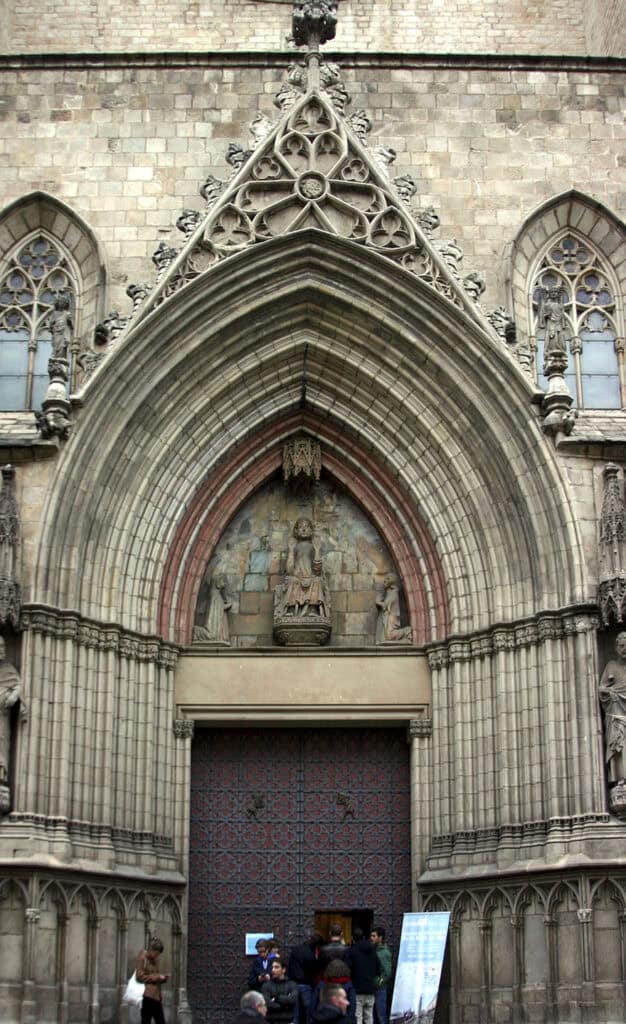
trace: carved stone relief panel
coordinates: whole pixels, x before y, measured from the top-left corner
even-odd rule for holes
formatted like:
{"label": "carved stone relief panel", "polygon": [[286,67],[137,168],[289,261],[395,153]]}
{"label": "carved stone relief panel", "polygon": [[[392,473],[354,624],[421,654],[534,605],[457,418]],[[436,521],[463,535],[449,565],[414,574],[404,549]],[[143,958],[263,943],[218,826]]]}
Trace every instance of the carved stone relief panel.
{"label": "carved stone relief panel", "polygon": [[[330,599],[331,646],[374,646],[377,641],[377,620],[380,615],[380,600],[385,591],[385,578],[390,574],[397,574],[392,555],[376,528],[349,495],[332,481],[323,479],[308,496],[290,493],[278,475],[254,495],[226,527],[206,569],[196,608],[194,642],[203,642],[203,632],[211,620],[211,595],[215,580],[219,578],[221,599],[228,616],[228,641],[231,647],[273,646],[275,591],[285,583],[294,527],[298,520],[307,519],[312,523]],[[402,623],[407,622],[406,609],[401,607]],[[399,600],[405,603],[401,589]]]}

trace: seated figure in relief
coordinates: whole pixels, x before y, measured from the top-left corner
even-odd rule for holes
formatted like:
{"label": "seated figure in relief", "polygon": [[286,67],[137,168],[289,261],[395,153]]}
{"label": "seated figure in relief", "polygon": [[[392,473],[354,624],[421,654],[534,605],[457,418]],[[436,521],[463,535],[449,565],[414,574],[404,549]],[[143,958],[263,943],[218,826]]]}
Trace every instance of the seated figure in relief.
{"label": "seated figure in relief", "polygon": [[275,611],[277,615],[300,616],[316,615],[326,618],[330,613],[330,597],[323,574],[319,540],[315,535],[312,521],[304,516],[296,521],[289,544],[284,581],[276,590],[276,606]]}
{"label": "seated figure in relief", "polygon": [[620,632],[616,639],[615,648],[618,660],[610,660],[603,672],[599,687],[599,699],[604,711],[605,733],[605,759],[609,785],[626,779],[626,632]]}
{"label": "seated figure in relief", "polygon": [[193,630],[193,641],[206,641],[229,646],[230,640],[228,618],[227,614],[233,603],[228,600],[226,593],[226,577],[222,574],[215,574],[211,579],[208,611],[205,626],[195,626]]}

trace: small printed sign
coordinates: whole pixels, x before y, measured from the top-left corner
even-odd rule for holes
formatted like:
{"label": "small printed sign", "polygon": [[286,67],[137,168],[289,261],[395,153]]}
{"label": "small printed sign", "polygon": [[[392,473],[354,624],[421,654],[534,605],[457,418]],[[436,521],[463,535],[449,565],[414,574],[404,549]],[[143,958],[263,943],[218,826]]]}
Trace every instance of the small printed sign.
{"label": "small printed sign", "polygon": [[274,934],[271,930],[270,932],[252,933],[245,933],[245,954],[249,956],[253,956],[257,954],[256,944],[260,939],[264,939],[268,940],[274,938]]}
{"label": "small printed sign", "polygon": [[391,1010],[391,1024],[431,1024],[434,1018],[446,945],[450,916],[447,912],[435,913],[404,913],[399,954]]}

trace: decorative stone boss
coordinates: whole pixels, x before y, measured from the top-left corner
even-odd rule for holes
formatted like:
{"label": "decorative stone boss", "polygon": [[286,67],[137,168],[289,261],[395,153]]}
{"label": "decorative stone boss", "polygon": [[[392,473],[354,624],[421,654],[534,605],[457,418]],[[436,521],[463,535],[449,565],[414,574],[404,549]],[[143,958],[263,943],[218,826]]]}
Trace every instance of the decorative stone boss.
{"label": "decorative stone boss", "polygon": [[274,590],[274,639],[283,646],[322,645],[328,642],[331,633],[330,610],[330,594],[323,571],[319,539],[315,534],[312,521],[304,516],[296,520],[290,540],[283,581]]}

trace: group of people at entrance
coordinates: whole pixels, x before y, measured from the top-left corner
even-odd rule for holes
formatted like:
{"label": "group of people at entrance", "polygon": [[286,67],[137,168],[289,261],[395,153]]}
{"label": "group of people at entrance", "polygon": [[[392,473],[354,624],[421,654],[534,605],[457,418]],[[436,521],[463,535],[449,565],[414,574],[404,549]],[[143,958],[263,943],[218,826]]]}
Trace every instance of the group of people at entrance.
{"label": "group of people at entrance", "polygon": [[318,932],[292,950],[288,960],[281,957],[276,941],[259,940],[256,945],[257,952],[248,977],[248,992],[243,996],[236,1024],[255,1024],[255,1018],[261,1015],[274,1024],[388,1024],[388,994],[392,973],[392,954],[385,941],[386,933],[382,926],[374,926],[367,938],[361,929],[355,928],[350,946],[344,942],[341,925],[331,924],[327,943]]}

